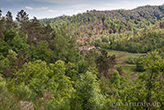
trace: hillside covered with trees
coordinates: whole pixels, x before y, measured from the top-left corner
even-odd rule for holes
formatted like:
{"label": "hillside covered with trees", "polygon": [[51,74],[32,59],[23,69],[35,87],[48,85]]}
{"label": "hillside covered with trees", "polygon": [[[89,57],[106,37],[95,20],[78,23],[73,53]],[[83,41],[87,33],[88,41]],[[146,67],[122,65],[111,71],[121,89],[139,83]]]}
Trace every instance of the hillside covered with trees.
{"label": "hillside covered with trees", "polygon": [[[88,11],[85,13],[72,16],[63,16],[52,19],[46,19],[38,20],[35,16],[33,19],[29,19],[29,15],[24,10],[18,11],[16,18],[17,23],[13,21],[13,17],[10,11],[7,12],[6,16],[1,16],[2,12],[0,9],[0,109],[5,110],[29,110],[33,109],[44,110],[116,110],[127,110],[131,109],[142,110],[143,109],[164,110],[164,54],[162,53],[164,50],[164,24],[163,20],[164,14],[164,5],[159,6],[147,6],[141,7],[131,10],[95,11]],[[82,45],[94,45],[97,47],[88,51],[80,51],[77,47]],[[108,49],[127,51],[123,53],[119,51],[113,51]]]}
{"label": "hillside covered with trees", "polygon": [[40,22],[45,25],[50,24],[51,27],[56,30],[62,26],[66,26],[67,28],[68,33],[70,33],[78,38],[77,42],[84,44],[86,42],[90,42],[96,39],[101,38],[102,35],[108,35],[114,33],[118,33],[118,34],[122,33],[126,33],[130,34],[134,33],[134,34],[141,30],[151,28],[151,26],[161,20],[164,16],[164,5],[158,6],[152,6],[146,5],[148,6],[144,6],[136,8],[132,10],[124,10],[124,9],[108,11],[101,11],[93,10],[82,13],[72,16],[66,16],[64,15],[56,18],[48,19],[41,19]]}

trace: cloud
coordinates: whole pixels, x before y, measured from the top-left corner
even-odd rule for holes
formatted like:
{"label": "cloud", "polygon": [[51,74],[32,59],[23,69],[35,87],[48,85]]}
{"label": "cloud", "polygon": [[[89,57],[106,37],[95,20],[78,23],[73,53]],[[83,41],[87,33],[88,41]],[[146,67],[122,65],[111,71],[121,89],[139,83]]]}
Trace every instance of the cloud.
{"label": "cloud", "polygon": [[43,7],[39,8],[36,8],[36,10],[47,10],[49,8],[47,7]]}
{"label": "cloud", "polygon": [[58,12],[54,10],[49,10],[47,11],[53,13]]}
{"label": "cloud", "polygon": [[66,15],[70,15],[77,14],[83,12],[80,10],[58,10],[60,11],[56,10],[48,10],[48,12],[53,13],[56,15],[58,15],[58,16],[63,14]]}
{"label": "cloud", "polygon": [[26,6],[25,9],[30,10],[35,10],[31,7]]}
{"label": "cloud", "polygon": [[118,3],[110,3],[104,4],[107,6],[112,8],[110,9],[122,9],[120,8],[127,9],[133,9],[139,6],[152,5],[163,5],[161,4],[163,0],[155,0],[157,1],[151,0],[139,0],[135,1],[127,0],[122,0],[124,1],[119,0]]}
{"label": "cloud", "polygon": [[25,9],[30,10],[47,10],[49,8],[47,7],[35,8],[34,8],[27,6],[26,5]]}
{"label": "cloud", "polygon": [[73,8],[80,9],[88,7],[90,7],[90,5],[88,4],[77,4],[70,6]]}
{"label": "cloud", "polygon": [[36,0],[34,1],[41,2],[54,3],[58,3],[58,4],[62,3],[65,4],[69,4],[82,2],[85,0]]}
{"label": "cloud", "polygon": [[6,0],[4,1],[13,2],[22,2],[24,0]]}

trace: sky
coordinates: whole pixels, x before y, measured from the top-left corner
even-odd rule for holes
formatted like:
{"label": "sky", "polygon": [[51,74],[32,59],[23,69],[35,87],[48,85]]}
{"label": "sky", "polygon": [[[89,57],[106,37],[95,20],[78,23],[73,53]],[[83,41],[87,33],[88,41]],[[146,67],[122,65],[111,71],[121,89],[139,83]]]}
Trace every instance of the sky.
{"label": "sky", "polygon": [[21,10],[23,9],[24,10],[29,14],[29,18],[32,19],[34,16],[38,18],[38,19],[47,18],[52,18],[64,15],[71,15],[69,16],[75,15],[79,13],[83,13],[87,11],[88,10],[94,10],[92,9],[101,10],[105,10],[124,9],[133,9],[139,6],[150,5],[160,5],[164,4],[164,0],[0,0],[0,8],[2,11],[2,15],[5,16],[7,12],[7,11],[11,11],[13,15],[14,19],[15,18],[17,13]]}

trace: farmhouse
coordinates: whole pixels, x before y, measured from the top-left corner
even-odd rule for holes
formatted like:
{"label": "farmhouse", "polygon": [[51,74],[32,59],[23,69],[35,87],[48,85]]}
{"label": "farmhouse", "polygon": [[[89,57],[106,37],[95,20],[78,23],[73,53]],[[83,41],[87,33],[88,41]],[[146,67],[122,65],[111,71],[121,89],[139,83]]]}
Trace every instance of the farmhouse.
{"label": "farmhouse", "polygon": [[96,47],[92,45],[88,45],[86,46],[82,46],[78,48],[80,51],[88,51],[95,48]]}

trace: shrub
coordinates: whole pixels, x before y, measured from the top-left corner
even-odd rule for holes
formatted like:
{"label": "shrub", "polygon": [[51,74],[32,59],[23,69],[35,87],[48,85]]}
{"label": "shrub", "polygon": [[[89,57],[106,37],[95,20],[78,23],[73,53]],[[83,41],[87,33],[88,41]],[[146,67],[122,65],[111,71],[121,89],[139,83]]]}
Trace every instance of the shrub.
{"label": "shrub", "polygon": [[131,64],[135,64],[136,58],[132,56],[125,59],[125,61],[126,63]]}
{"label": "shrub", "polygon": [[116,70],[118,71],[121,76],[123,72],[123,70],[121,66],[119,67],[117,67]]}

